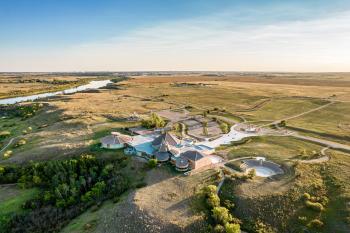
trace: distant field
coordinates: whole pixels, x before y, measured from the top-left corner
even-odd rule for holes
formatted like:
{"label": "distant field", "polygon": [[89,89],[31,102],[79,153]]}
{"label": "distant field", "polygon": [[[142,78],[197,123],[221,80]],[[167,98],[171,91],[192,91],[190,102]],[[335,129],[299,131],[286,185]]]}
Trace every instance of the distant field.
{"label": "distant field", "polygon": [[255,110],[250,112],[248,111],[243,113],[246,119],[250,121],[255,121],[268,120],[272,121],[285,118],[290,116],[299,114],[318,107],[329,102],[321,100],[316,99],[312,99],[290,98],[282,98],[280,99],[273,99],[270,101],[268,101],[260,107]]}
{"label": "distant field", "polygon": [[40,75],[30,74],[6,75],[0,73],[0,99],[21,96],[43,93],[48,92],[52,92],[66,89],[85,84],[89,82],[89,80],[99,78],[98,76],[92,76],[66,75],[56,75],[44,74]]}
{"label": "distant field", "polygon": [[326,138],[331,140],[335,140],[346,144],[350,144],[350,103],[346,102],[339,102],[325,108],[315,112],[287,121],[287,125],[299,128],[309,130],[304,133],[306,133],[315,136]]}

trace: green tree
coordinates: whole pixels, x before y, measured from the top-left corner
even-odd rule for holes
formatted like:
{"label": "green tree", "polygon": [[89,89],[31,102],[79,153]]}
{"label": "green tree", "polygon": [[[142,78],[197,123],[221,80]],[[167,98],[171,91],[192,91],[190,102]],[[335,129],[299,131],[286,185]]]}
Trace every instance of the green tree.
{"label": "green tree", "polygon": [[228,233],[239,233],[241,232],[240,227],[240,225],[239,224],[231,223],[226,223],[225,226],[225,232]]}
{"label": "green tree", "polygon": [[203,135],[208,136],[208,127],[207,129],[208,123],[206,122],[204,122],[202,123],[203,127]]}
{"label": "green tree", "polygon": [[224,207],[214,207],[212,210],[212,216],[217,224],[220,224],[225,225],[227,223],[231,222],[233,219],[232,215],[230,214],[228,209]]}
{"label": "green tree", "polygon": [[225,132],[225,134],[229,132],[229,127],[227,123],[223,122],[221,123],[220,124],[220,129],[221,129],[224,134]]}
{"label": "green tree", "polygon": [[156,167],[158,163],[157,159],[150,159],[148,162],[148,167],[151,168],[155,168]]}

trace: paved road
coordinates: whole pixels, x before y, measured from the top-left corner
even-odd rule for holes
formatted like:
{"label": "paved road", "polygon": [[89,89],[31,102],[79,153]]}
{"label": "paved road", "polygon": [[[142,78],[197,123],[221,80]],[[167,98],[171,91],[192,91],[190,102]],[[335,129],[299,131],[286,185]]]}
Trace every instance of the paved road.
{"label": "paved road", "polygon": [[292,136],[297,138],[300,139],[317,143],[328,147],[334,149],[339,149],[344,150],[348,152],[350,152],[350,146],[346,145],[331,141],[317,138],[313,137],[300,135],[296,133],[291,135]]}

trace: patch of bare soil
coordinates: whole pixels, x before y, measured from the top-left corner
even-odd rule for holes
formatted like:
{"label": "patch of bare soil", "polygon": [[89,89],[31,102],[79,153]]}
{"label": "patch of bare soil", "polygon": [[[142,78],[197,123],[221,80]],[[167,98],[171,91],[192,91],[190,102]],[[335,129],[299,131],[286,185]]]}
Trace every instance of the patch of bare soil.
{"label": "patch of bare soil", "polygon": [[148,173],[147,179],[148,186],[131,193],[126,199],[112,209],[102,217],[101,222],[97,228],[96,232],[141,233],[146,232],[163,233],[198,232],[202,232],[206,226],[202,216],[197,215],[192,212],[189,205],[191,197],[194,193],[195,187],[200,184],[196,182],[189,182],[183,177],[174,177],[164,169],[154,169]]}

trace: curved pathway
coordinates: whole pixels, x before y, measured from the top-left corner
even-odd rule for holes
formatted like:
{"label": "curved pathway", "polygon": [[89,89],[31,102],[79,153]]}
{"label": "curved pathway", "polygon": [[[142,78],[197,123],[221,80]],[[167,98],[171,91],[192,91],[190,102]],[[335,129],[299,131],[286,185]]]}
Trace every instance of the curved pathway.
{"label": "curved pathway", "polygon": [[329,147],[325,147],[321,150],[320,154],[321,152],[322,157],[314,159],[306,160],[297,159],[296,161],[303,163],[312,164],[317,163],[321,163],[328,162],[330,160],[330,156],[328,156],[325,152],[325,151],[330,148]]}
{"label": "curved pathway", "polygon": [[6,148],[10,146],[14,139],[18,138],[16,137],[12,138],[11,138],[9,142],[0,150],[0,153],[4,151]]}

